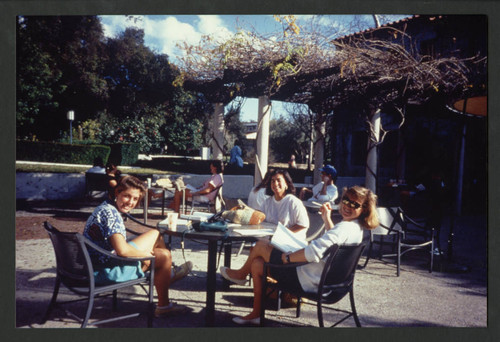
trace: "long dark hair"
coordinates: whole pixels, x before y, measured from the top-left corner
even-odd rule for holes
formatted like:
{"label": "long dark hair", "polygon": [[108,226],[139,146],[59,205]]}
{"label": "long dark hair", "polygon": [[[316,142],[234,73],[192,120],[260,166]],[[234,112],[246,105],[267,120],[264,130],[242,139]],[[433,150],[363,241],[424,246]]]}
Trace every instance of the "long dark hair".
{"label": "long dark hair", "polygon": [[271,173],[274,172],[274,169],[269,169],[266,173],[264,177],[259,184],[255,187],[254,191],[256,192],[261,189],[264,188],[266,188],[269,183],[271,179]]}
{"label": "long dark hair", "polygon": [[270,170],[270,179],[267,185],[266,186],[266,195],[273,196],[274,194],[271,188],[271,180],[274,176],[279,174],[283,175],[284,178],[287,185],[287,188],[285,192],[287,194],[295,194],[295,188],[291,177],[287,171],[283,169],[276,169],[274,170]]}

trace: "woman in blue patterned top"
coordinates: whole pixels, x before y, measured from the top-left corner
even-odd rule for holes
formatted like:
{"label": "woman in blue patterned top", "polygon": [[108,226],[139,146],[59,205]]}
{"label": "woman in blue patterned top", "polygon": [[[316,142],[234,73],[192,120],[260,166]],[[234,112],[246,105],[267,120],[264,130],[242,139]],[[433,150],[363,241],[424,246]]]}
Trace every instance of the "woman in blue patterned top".
{"label": "woman in blue patterned top", "polygon": [[[155,256],[155,272],[154,283],[158,296],[158,304],[154,314],[158,316],[187,311],[186,306],[176,305],[169,300],[169,287],[173,282],[186,276],[192,267],[191,261],[178,268],[176,273],[172,269],[172,258],[158,230],[149,230],[128,242],[122,215],[131,211],[146,193],[146,188],[143,182],[132,176],[127,176],[121,178],[115,189],[114,200],[108,199],[96,208],[87,221],[83,235],[101,247],[123,257],[136,257]],[[149,268],[150,262],[137,263],[137,265],[125,264],[121,262],[112,262],[106,257],[90,249],[90,253],[95,265],[96,282],[105,283],[125,281],[143,276],[145,271]]]}

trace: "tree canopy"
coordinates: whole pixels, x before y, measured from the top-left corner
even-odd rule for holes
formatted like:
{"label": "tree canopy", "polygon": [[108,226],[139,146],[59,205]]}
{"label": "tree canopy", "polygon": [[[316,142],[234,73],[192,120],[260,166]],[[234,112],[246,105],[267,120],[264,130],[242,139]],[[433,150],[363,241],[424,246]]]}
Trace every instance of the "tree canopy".
{"label": "tree canopy", "polygon": [[[202,143],[209,104],[200,93],[188,93],[181,87],[175,87],[173,82],[180,72],[170,63],[167,55],[154,52],[144,44],[144,30],[129,28],[112,38],[105,38],[99,18],[95,16],[21,16],[17,22],[17,134],[19,139],[64,140],[68,125],[65,114],[72,109],[75,113],[75,127],[81,127],[84,141],[95,143],[138,142],[145,153],[159,150],[167,143],[173,152],[199,148]],[[178,125],[182,121],[189,121],[190,125]],[[78,136],[78,129],[74,135]]]}

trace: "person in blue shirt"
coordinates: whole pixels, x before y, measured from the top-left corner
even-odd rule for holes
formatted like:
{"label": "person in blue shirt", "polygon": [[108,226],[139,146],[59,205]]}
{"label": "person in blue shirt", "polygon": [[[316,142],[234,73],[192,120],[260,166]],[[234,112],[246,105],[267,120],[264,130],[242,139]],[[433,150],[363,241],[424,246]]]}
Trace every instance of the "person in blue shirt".
{"label": "person in blue shirt", "polygon": [[238,141],[236,141],[234,146],[231,150],[230,152],[230,156],[229,165],[236,166],[240,168],[243,168],[244,163],[243,162],[242,155],[242,151],[240,147],[238,145]]}

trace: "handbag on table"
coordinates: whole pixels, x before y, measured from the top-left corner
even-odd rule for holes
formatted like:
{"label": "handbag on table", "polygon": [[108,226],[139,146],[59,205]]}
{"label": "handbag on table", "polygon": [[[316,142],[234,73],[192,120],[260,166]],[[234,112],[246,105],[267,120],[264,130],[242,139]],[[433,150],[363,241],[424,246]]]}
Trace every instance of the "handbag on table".
{"label": "handbag on table", "polygon": [[250,207],[243,202],[238,198],[238,205],[228,210],[222,212],[222,217],[227,220],[234,223],[246,225],[254,225],[259,224],[264,221],[266,216],[263,212],[256,210]]}

